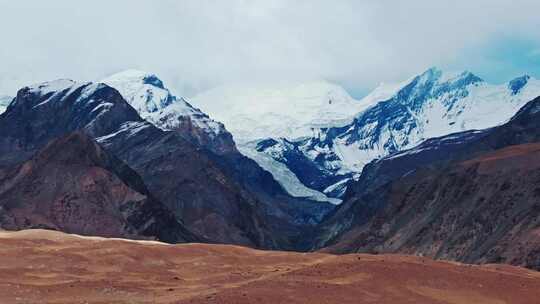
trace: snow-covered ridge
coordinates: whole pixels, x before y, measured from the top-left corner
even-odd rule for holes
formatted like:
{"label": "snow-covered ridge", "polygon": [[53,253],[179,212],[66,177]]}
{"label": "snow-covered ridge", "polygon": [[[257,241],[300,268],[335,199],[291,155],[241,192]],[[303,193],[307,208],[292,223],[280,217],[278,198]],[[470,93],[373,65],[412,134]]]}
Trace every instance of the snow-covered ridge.
{"label": "snow-covered ridge", "polygon": [[33,104],[33,108],[38,108],[46,105],[57,97],[62,98],[77,92],[78,96],[74,103],[85,101],[85,105],[95,106],[92,111],[97,111],[101,109],[105,109],[113,104],[107,103],[95,103],[93,99],[88,100],[88,97],[95,93],[97,91],[107,86],[101,83],[82,82],[78,82],[68,79],[59,79],[57,80],[34,84],[23,88],[25,91],[38,97],[39,103]]}
{"label": "snow-covered ridge", "polygon": [[50,81],[31,85],[27,87],[32,94],[37,94],[42,96],[53,93],[58,93],[68,89],[72,89],[78,83],[70,79],[58,79],[56,80]]}
{"label": "snow-covered ridge", "polygon": [[130,105],[140,113],[150,113],[155,112],[164,108],[168,105],[174,102],[174,98],[167,89],[165,89],[162,82],[155,75],[141,71],[135,70],[128,70],[110,76],[100,81],[118,90]]}
{"label": "snow-covered ridge", "polygon": [[351,124],[344,127],[338,127],[322,130],[317,137],[313,137],[303,150],[314,159],[324,160],[321,165],[328,168],[340,167],[343,172],[359,173],[366,164],[373,160],[413,147],[427,139],[467,130],[487,128],[502,124],[512,117],[524,104],[540,95],[540,81],[528,76],[519,77],[506,84],[497,85],[489,84],[470,72],[454,73],[446,73],[433,67],[404,84],[394,95],[359,113]]}
{"label": "snow-covered ridge", "polygon": [[138,111],[139,115],[158,127],[164,130],[172,130],[189,120],[189,123],[212,136],[216,136],[225,132],[224,125],[212,119],[200,110],[194,107],[184,98],[175,96],[166,88],[161,80],[154,74],[136,70],[128,70],[110,76],[100,81],[118,90],[127,102]]}
{"label": "snow-covered ridge", "polygon": [[283,137],[291,139],[312,136],[314,129],[346,124],[350,122],[354,115],[369,105],[354,99],[340,86],[324,81],[293,85],[287,85],[263,87],[254,87],[238,85],[217,87],[192,98],[194,104],[225,124],[238,143],[243,143],[264,138],[274,138]]}

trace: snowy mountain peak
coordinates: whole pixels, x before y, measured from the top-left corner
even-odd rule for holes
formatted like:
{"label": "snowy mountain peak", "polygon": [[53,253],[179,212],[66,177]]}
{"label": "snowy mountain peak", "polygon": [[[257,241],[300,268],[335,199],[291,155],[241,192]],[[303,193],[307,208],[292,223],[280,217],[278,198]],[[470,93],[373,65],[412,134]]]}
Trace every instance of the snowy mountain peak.
{"label": "snowy mountain peak", "polygon": [[162,81],[154,74],[149,73],[137,70],[128,70],[112,75],[100,81],[118,90],[122,95],[141,115],[158,111],[175,102],[175,98],[164,85]]}
{"label": "snowy mountain peak", "polygon": [[[523,105],[540,94],[540,81],[524,75],[503,85],[489,84],[471,72],[448,73],[437,68],[431,68],[404,82],[394,85],[381,85],[357,103],[365,105],[347,125],[337,124],[329,128],[313,128],[311,137],[296,138],[289,136],[278,136],[260,137],[255,145],[250,146],[254,153],[263,154],[284,165],[306,186],[332,197],[339,197],[346,187],[346,181],[356,177],[368,162],[413,147],[426,139],[467,130],[489,128],[505,122]],[[349,107],[349,111],[354,111],[355,107]]]}
{"label": "snowy mountain peak", "polygon": [[163,130],[174,130],[179,131],[191,140],[193,140],[217,153],[224,153],[228,151],[236,150],[230,134],[226,130],[223,124],[212,119],[208,115],[197,108],[193,107],[185,98],[174,96],[159,78],[157,75],[137,70],[129,70],[112,75],[101,81],[118,90],[130,105],[135,108],[141,117]]}
{"label": "snowy mountain peak", "polygon": [[165,89],[163,82],[156,74],[150,73],[144,71],[133,69],[128,70],[124,71],[111,75],[103,81],[133,82],[143,84],[147,84],[161,89]]}
{"label": "snowy mountain peak", "polygon": [[451,84],[455,86],[464,86],[476,83],[483,82],[483,79],[468,71],[456,72],[448,72],[436,67],[432,67],[421,74],[415,77],[411,82],[418,84]]}
{"label": "snowy mountain peak", "polygon": [[443,72],[442,70],[437,67],[431,67],[417,77],[425,81],[433,80],[434,79],[438,79],[442,76]]}
{"label": "snowy mountain peak", "polygon": [[[430,68],[425,72],[415,77],[398,90],[396,94],[391,98],[387,99],[408,107],[413,110],[421,108],[424,104],[430,100],[440,98],[444,99],[445,106],[452,108],[454,103],[468,95],[471,87],[483,84],[484,82],[481,78],[468,71],[455,73],[444,72],[437,68]],[[388,100],[379,100],[383,102]]]}
{"label": "snowy mountain peak", "polygon": [[351,97],[341,86],[325,81],[312,82],[281,85],[255,86],[244,85],[224,86],[218,87],[193,97],[193,102],[213,117],[223,122],[234,136],[237,142],[244,143],[262,138],[273,137],[299,138],[313,135],[313,129],[346,124],[350,122],[355,114],[364,108],[361,103]]}

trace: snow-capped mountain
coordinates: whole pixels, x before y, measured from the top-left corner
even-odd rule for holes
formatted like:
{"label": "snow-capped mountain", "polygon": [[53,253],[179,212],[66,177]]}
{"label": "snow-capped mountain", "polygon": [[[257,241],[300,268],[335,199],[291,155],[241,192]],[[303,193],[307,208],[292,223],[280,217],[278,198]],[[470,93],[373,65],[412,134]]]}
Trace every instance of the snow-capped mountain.
{"label": "snow-capped mountain", "polygon": [[[141,212],[130,220],[143,222],[143,228],[158,233],[167,218],[172,218],[177,224],[181,221],[204,240],[214,240],[221,243],[254,244],[273,246],[258,228],[260,216],[253,206],[256,199],[231,176],[210,159],[207,151],[185,140],[179,132],[162,130],[140,117],[136,110],[128,104],[118,91],[103,83],[79,83],[69,80],[57,80],[21,88],[5,113],[0,116],[0,171],[17,166],[30,159],[41,149],[53,141],[73,132],[78,132],[99,144],[101,150],[128,166],[114,168],[124,176],[140,190],[140,194],[130,195],[128,191],[115,188],[115,195],[125,203],[120,210],[109,209],[119,218],[132,214],[140,208]],[[91,197],[91,202],[97,202],[101,205],[114,204],[101,194],[109,192],[98,190],[103,186],[109,190],[114,176],[93,170],[83,178],[78,178],[84,189],[97,191],[100,195]],[[76,144],[77,154],[72,157],[64,153],[63,160],[72,166],[94,166],[99,159],[105,157],[104,153],[87,151]],[[68,192],[53,203],[62,218],[66,218],[66,210],[70,208],[72,199],[80,203],[82,199],[77,191],[74,196]],[[167,206],[155,218],[151,218],[156,203],[141,205],[142,194],[147,194]],[[67,215],[79,224],[79,209]],[[45,182],[54,190],[62,190],[54,185],[55,180],[47,177]],[[174,224],[163,228],[176,235]],[[94,183],[96,176],[102,178],[107,183]],[[46,202],[55,197],[38,197]],[[143,180],[137,179],[137,173]]]}
{"label": "snow-capped mountain", "polygon": [[[266,188],[273,188],[275,184],[282,187],[289,194],[302,199],[307,198],[314,201],[336,203],[340,200],[329,198],[325,195],[302,184],[290,170],[284,165],[263,154],[253,152],[243,146],[237,146],[232,136],[222,123],[210,118],[207,114],[191,105],[184,97],[175,97],[156,75],[142,71],[128,70],[103,79],[102,82],[118,90],[125,100],[137,110],[140,116],[159,128],[166,131],[175,131],[182,136],[194,142],[199,146],[207,149],[217,156],[216,162],[238,175],[239,179],[249,184],[253,184],[265,174],[261,167],[271,172],[279,183],[264,181]],[[246,161],[246,156],[252,159],[257,159],[257,163],[251,164],[252,160]],[[220,116],[221,112],[217,111],[215,116]],[[216,105],[220,99],[216,97]],[[239,149],[246,152],[240,154]],[[260,190],[254,189],[255,194]],[[211,100],[207,101],[212,104]]]}
{"label": "snow-capped mountain", "polygon": [[[240,149],[258,161],[264,157],[253,157],[256,152],[283,164],[303,185],[332,197],[340,197],[346,189],[347,181],[360,173],[365,165],[373,160],[414,146],[426,139],[466,130],[487,128],[504,123],[524,104],[540,94],[540,81],[528,76],[519,77],[505,84],[497,85],[490,84],[470,72],[456,73],[446,73],[435,67],[402,83],[394,85],[382,85],[360,101],[350,98],[343,89],[338,89],[334,86],[314,86],[325,89],[314,92],[305,87],[305,94],[290,94],[291,91],[278,91],[280,105],[265,113],[273,94],[243,94],[235,92],[239,97],[222,90],[225,101],[233,103],[236,98],[240,107],[246,107],[249,100],[254,111],[253,119],[238,120],[231,130],[234,136],[247,141]],[[299,117],[312,117],[301,122],[293,121],[295,111],[312,114]],[[221,118],[227,125],[229,119],[233,120],[243,116],[224,113]],[[212,105],[205,101],[207,94],[193,100],[202,107]],[[282,169],[267,168],[277,178]],[[324,116],[324,110],[331,113],[326,120],[319,118]],[[225,109],[216,106],[213,111],[221,111]],[[237,106],[231,105],[230,109],[233,113]],[[334,109],[330,100],[336,100]],[[219,101],[215,92],[211,96]],[[324,120],[324,124],[313,123]],[[308,96],[319,96],[312,99]]]}
{"label": "snow-capped mountain", "polygon": [[4,112],[11,101],[12,101],[13,97],[4,95],[0,95],[0,114]]}
{"label": "snow-capped mountain", "polygon": [[225,153],[236,149],[230,135],[225,128],[223,124],[214,120],[200,110],[192,106],[185,98],[174,96],[158,77],[154,74],[136,70],[129,70],[112,75],[100,81],[118,90],[130,105],[136,109],[140,116],[153,124],[163,130],[182,130],[184,134],[188,135],[190,139],[195,141],[199,144],[210,149],[219,154]]}
{"label": "snow-capped mountain", "polygon": [[365,164],[376,158],[382,157],[394,152],[413,147],[423,140],[465,130],[482,129],[502,124],[515,114],[525,103],[540,95],[540,81],[527,76],[518,77],[506,84],[498,85],[489,84],[470,72],[456,74],[444,73],[440,69],[433,68],[414,78],[400,89],[390,98],[382,101],[357,115],[353,122],[343,127],[336,127],[321,130],[319,137],[310,139],[303,147],[306,152],[313,159],[320,157],[318,151],[325,153],[325,166],[331,168],[338,167],[345,171],[360,172]]}
{"label": "snow-capped mountain", "polygon": [[204,111],[225,124],[227,128],[234,136],[235,141],[240,144],[264,138],[278,138],[282,137],[290,139],[313,136],[314,130],[326,127],[344,125],[350,122],[356,113],[365,108],[368,104],[360,103],[354,99],[340,86],[327,82],[313,82],[296,85],[286,85],[265,87],[236,85],[217,87],[192,98],[193,103]]}
{"label": "snow-capped mountain", "polygon": [[[382,84],[362,101],[355,100],[341,87],[332,83],[321,81],[301,84],[263,87],[257,86],[221,86],[198,95],[192,98],[193,103],[217,119],[223,122],[233,135],[239,150],[245,155],[257,161],[259,165],[271,173],[291,195],[301,197],[307,197],[339,204],[339,200],[328,197],[306,181],[305,175],[315,179],[317,175],[329,176],[313,167],[310,160],[301,163],[296,160],[298,167],[296,171],[307,172],[303,174],[297,174],[293,173],[284,159],[258,151],[260,141],[270,138],[279,141],[313,138],[323,128],[345,125],[351,122],[356,114],[381,99],[391,96],[397,89],[397,85]],[[343,177],[332,177],[337,182]]]}

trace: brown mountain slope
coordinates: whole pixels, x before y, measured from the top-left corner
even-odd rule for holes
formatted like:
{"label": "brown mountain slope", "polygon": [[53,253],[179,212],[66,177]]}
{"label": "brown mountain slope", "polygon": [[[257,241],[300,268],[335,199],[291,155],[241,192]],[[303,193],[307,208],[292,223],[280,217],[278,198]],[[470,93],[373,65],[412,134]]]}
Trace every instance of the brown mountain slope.
{"label": "brown mountain slope", "polygon": [[540,269],[540,180],[540,143],[534,143],[507,147],[441,170],[423,169],[393,183],[387,190],[389,204],[366,224],[345,234],[338,243],[326,249],[331,251],[346,252],[356,251],[365,252],[395,252],[424,255],[436,258],[457,260],[467,262],[491,263],[502,262]]}
{"label": "brown mountain slope", "polygon": [[82,133],[73,133],[50,143],[29,160],[11,169],[7,169],[0,173],[0,227],[12,230],[39,227],[89,235],[158,239],[171,242],[193,241],[197,239],[183,227],[163,204],[150,197],[142,180],[136,173],[119,160],[111,156],[89,137]]}
{"label": "brown mountain slope", "polygon": [[536,272],[510,266],[474,266],[435,261],[425,258],[390,255],[352,255],[304,254],[272,251],[267,252],[232,246],[192,244],[176,245],[81,237],[43,230],[32,230],[12,233],[0,233],[0,303],[185,303],[359,303],[400,304],[404,303],[469,304],[534,304],[540,297],[540,275]]}

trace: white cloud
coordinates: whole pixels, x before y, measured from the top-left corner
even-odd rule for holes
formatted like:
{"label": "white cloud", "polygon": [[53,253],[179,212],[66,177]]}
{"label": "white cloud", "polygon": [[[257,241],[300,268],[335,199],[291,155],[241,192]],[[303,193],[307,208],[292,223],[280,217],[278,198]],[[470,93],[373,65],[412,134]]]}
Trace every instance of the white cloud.
{"label": "white cloud", "polygon": [[127,68],[138,68],[157,73],[168,83],[187,94],[222,83],[244,81],[280,81],[294,79],[304,80],[323,78],[339,82],[350,88],[367,88],[379,81],[401,80],[429,66],[436,65],[451,65],[469,50],[480,47],[502,35],[517,36],[540,42],[539,24],[540,0],[483,0],[429,1],[425,0],[403,1],[378,0],[368,1],[253,1],[241,0],[219,1],[173,1],[101,0],[83,1],[61,0],[0,0],[0,92],[12,94],[19,87],[28,83],[61,77],[90,80]]}

